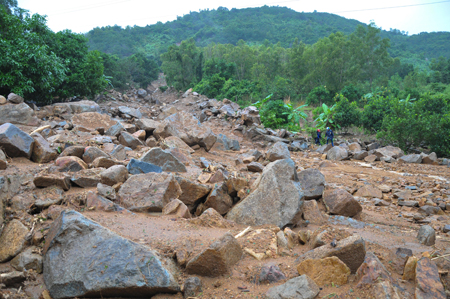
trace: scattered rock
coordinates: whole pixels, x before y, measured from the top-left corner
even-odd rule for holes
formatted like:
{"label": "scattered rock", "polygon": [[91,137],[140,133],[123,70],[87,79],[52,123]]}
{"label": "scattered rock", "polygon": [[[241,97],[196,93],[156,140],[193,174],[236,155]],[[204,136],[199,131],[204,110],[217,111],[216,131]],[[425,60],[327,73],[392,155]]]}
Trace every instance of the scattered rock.
{"label": "scattered rock", "polygon": [[34,252],[38,252],[38,248],[36,247],[29,247],[14,258],[11,262],[11,266],[12,266],[17,270],[19,271],[34,270],[38,273],[42,273],[43,269],[43,259],[41,255]]}
{"label": "scattered rock", "polygon": [[427,225],[422,225],[424,226],[421,226],[418,232],[417,238],[421,244],[428,245],[426,246],[431,246],[435,244],[435,238],[436,240],[435,231],[431,226]]}
{"label": "scattered rock", "polygon": [[117,235],[89,219],[74,211],[64,211],[57,220],[53,222],[47,237],[44,249],[44,278],[45,284],[52,298],[57,299],[61,298],[90,296],[99,297],[111,297],[115,296],[126,297],[134,296],[147,297],[163,292],[172,294],[180,290],[174,275],[174,266],[171,260],[163,258],[145,246],[132,242]]}
{"label": "scattered rock", "polygon": [[140,174],[153,172],[157,173],[161,173],[163,171],[162,168],[158,166],[151,163],[145,162],[139,160],[133,159],[131,159],[127,166],[127,169],[130,174]]}
{"label": "scattered rock", "polygon": [[356,215],[362,211],[362,208],[358,201],[356,201],[352,195],[345,190],[341,189],[337,189],[333,190],[328,190],[324,191],[323,196],[323,201],[327,208],[328,212],[332,214],[345,216],[352,217]]}
{"label": "scattered rock", "polygon": [[58,153],[53,149],[51,148],[49,143],[38,133],[35,133],[31,136],[34,140],[34,144],[32,153],[31,158],[31,160],[37,163],[47,163],[51,161],[56,159],[58,157]]}
{"label": "scattered rock", "polygon": [[79,158],[75,156],[66,156],[62,157],[56,158],[55,165],[57,167],[57,171],[62,172],[77,172],[83,170],[88,169],[88,167],[84,161]]}
{"label": "scattered rock", "polygon": [[327,158],[328,160],[337,161],[346,160],[348,157],[348,152],[344,147],[338,146],[333,146],[327,153]]}
{"label": "scattered rock", "polygon": [[[289,224],[296,224],[301,218],[304,195],[298,180],[295,164],[291,159],[286,159],[282,160],[278,160],[267,165],[259,178],[254,184],[256,188],[249,196],[233,207],[227,215],[227,219],[243,224],[252,225],[273,224],[280,227],[284,227]],[[274,198],[280,199],[274,202]]]}
{"label": "scattered rock", "polygon": [[243,253],[238,241],[229,233],[227,233],[217,241],[210,245],[209,247],[193,258],[187,263],[186,268],[187,273],[205,276],[215,277],[229,273],[231,267],[241,259]]}
{"label": "scattered rock", "polygon": [[202,284],[201,280],[197,277],[190,277],[185,280],[183,287],[184,298],[195,297],[202,292]]}
{"label": "scattered rock", "polygon": [[416,269],[415,290],[415,298],[420,299],[425,299],[429,298],[438,299],[447,299],[443,286],[441,282],[437,266],[428,258],[425,257],[420,259],[417,263]]}
{"label": "scattered rock", "polygon": [[326,216],[320,210],[318,206],[317,201],[313,200],[308,200],[304,202],[303,209],[303,218],[308,221],[309,221],[310,224],[319,225],[326,224],[327,220]]}
{"label": "scattered rock", "polygon": [[122,183],[126,181],[128,178],[128,171],[126,167],[122,165],[115,165],[105,170],[100,173],[101,179],[101,183],[111,186],[112,186],[118,183]]}
{"label": "scattered rock", "polygon": [[182,192],[180,187],[177,181],[172,174],[164,173],[149,173],[145,174],[132,175],[121,187],[118,193],[121,199],[123,206],[131,211],[144,212],[161,212],[164,206],[174,199],[178,198]]}
{"label": "scattered rock", "polygon": [[74,127],[82,127],[87,129],[93,131],[100,127],[104,128],[107,132],[114,124],[115,126],[116,121],[112,120],[109,115],[105,114],[101,114],[96,112],[84,112],[86,113],[81,113],[73,115],[71,120]]}
{"label": "scattered rock", "polygon": [[107,157],[97,157],[92,163],[92,167],[97,168],[106,168],[106,169],[116,165],[122,165],[119,162]]}
{"label": "scattered rock", "polygon": [[354,196],[372,198],[383,198],[382,191],[379,189],[375,187],[368,185],[364,185],[364,186],[358,189],[358,190],[354,195]]}
{"label": "scattered rock", "polygon": [[24,99],[20,96],[16,94],[12,93],[11,93],[9,94],[8,95],[7,100],[12,103],[15,104],[19,104],[24,102]]}
{"label": "scattered rock", "polygon": [[206,227],[227,228],[233,227],[232,223],[223,218],[218,212],[211,208],[210,208],[206,210],[197,218],[191,219],[190,222],[194,224]]}
{"label": "scattered rock", "polygon": [[165,138],[163,142],[164,144],[165,145],[170,148],[177,148],[189,154],[191,154],[195,152],[193,149],[177,136],[170,136],[166,138]]}
{"label": "scattered rock", "polygon": [[14,125],[10,123],[6,123],[0,126],[0,146],[9,157],[25,157],[30,159],[33,151],[34,140],[31,136],[24,132]]}
{"label": "scattered rock", "polygon": [[204,204],[205,208],[212,208],[216,210],[219,214],[223,215],[227,213],[231,208],[233,204],[233,200],[232,199],[225,189],[227,189],[226,188],[223,183],[218,183],[220,184],[215,184],[215,185],[208,196]]}
{"label": "scattered rock", "polygon": [[299,263],[304,260],[309,259],[320,259],[322,258],[336,256],[350,268],[351,273],[355,273],[364,261],[366,253],[365,247],[365,243],[364,239],[357,235],[354,235],[337,242],[336,247],[334,247],[329,244],[319,247],[307,252],[298,258],[295,262]]}
{"label": "scattered rock", "polygon": [[142,141],[140,139],[125,131],[122,131],[119,136],[119,142],[123,145],[130,148],[135,149],[139,146],[144,145]]}
{"label": "scattered rock", "polygon": [[417,154],[409,154],[411,155],[406,155],[399,158],[401,160],[407,163],[413,163],[420,164],[422,162],[422,158],[421,155]]}
{"label": "scattered rock", "polygon": [[317,286],[311,278],[306,275],[302,275],[289,280],[284,284],[271,288],[267,291],[266,295],[268,299],[283,299],[287,298],[292,299],[311,299],[316,298],[320,291],[319,287]]}
{"label": "scattered rock", "polygon": [[350,269],[337,257],[334,256],[321,259],[309,259],[302,262],[297,266],[297,270],[300,275],[306,275],[309,277],[320,287],[327,285],[336,284],[340,286],[346,284],[348,280],[350,273]]}
{"label": "scattered rock", "polygon": [[90,191],[87,194],[86,203],[86,207],[91,210],[94,209],[98,211],[106,211],[108,212],[117,210],[117,208],[115,204],[111,201],[94,192]]}
{"label": "scattered rock", "polygon": [[41,188],[53,186],[57,186],[61,188],[67,192],[70,188],[70,177],[64,175],[60,176],[62,175],[46,174],[48,175],[38,175],[34,178],[33,182],[36,187]]}
{"label": "scattered rock", "polygon": [[63,152],[60,155],[60,157],[69,156],[75,156],[81,159],[84,153],[85,147],[83,146],[70,146],[66,148],[65,148]]}
{"label": "scattered rock", "polygon": [[427,155],[423,155],[422,158],[422,163],[427,164],[432,164],[436,162],[437,162],[437,157],[436,153],[432,152],[431,154]]}
{"label": "scattered rock", "polygon": [[6,169],[8,164],[6,156],[2,150],[0,148],[0,170],[4,170]]}
{"label": "scattered rock", "polygon": [[104,157],[108,158],[109,156],[104,152],[98,148],[93,146],[90,146],[85,148],[84,153],[82,157],[83,161],[88,164],[93,163],[94,160],[99,157]]}
{"label": "scattered rock", "polygon": [[219,134],[215,143],[212,148],[212,150],[217,150],[226,151],[230,150],[234,151],[238,151],[240,150],[240,146],[238,140],[228,138],[226,135],[220,134]]}
{"label": "scattered rock", "polygon": [[141,118],[137,120],[136,119],[135,125],[141,130],[145,130],[148,135],[151,135],[156,128],[157,128],[160,123],[160,122],[150,119],[145,118]]}
{"label": "scattered rock", "polygon": [[266,158],[270,161],[273,162],[277,160],[286,159],[290,159],[290,153],[288,147],[285,143],[281,142],[276,142],[268,151],[266,154]]}
{"label": "scattered rock", "polygon": [[209,186],[196,183],[186,179],[182,177],[177,176],[176,179],[182,191],[182,193],[178,199],[188,206],[192,213],[196,205],[201,198],[205,197],[209,193],[211,189]]}
{"label": "scattered rock", "polygon": [[262,267],[259,276],[259,283],[271,283],[278,282],[278,281],[286,279],[285,275],[277,265],[271,264],[267,264]]}
{"label": "scattered rock", "polygon": [[153,164],[159,166],[163,171],[172,172],[186,172],[187,170],[184,164],[181,162],[174,156],[169,152],[162,149],[158,147],[151,149],[142,156],[139,160],[145,162]]}
{"label": "scattered rock", "polygon": [[19,220],[13,219],[4,228],[0,237],[0,244],[2,244],[0,247],[0,264],[10,260],[20,253],[24,247],[26,243],[26,237],[28,233],[28,230]]}
{"label": "scattered rock", "polygon": [[174,215],[178,217],[183,218],[190,219],[191,215],[187,206],[182,202],[178,199],[172,199],[168,204],[163,207],[162,212],[163,215]]}
{"label": "scattered rock", "polygon": [[71,175],[71,182],[78,186],[83,188],[96,187],[101,181],[102,180],[101,175],[104,169],[100,168],[93,168],[95,169],[90,169],[82,170]]}
{"label": "scattered rock", "polygon": [[368,156],[368,152],[364,150],[358,152],[354,152],[353,157],[354,159],[359,160],[363,160]]}
{"label": "scattered rock", "polygon": [[312,168],[301,171],[298,174],[300,184],[305,196],[305,199],[317,199],[321,197],[324,190],[325,182],[325,178],[323,174],[319,170]]}
{"label": "scattered rock", "polygon": [[9,103],[0,105],[0,125],[8,123],[19,125],[35,126],[39,125],[39,119],[35,115],[34,110],[30,108],[27,104],[23,103],[17,104],[12,104]]}
{"label": "scattered rock", "polygon": [[415,280],[416,272],[416,267],[418,259],[414,256],[410,256],[407,261],[404,267],[404,269],[402,277],[403,280]]}

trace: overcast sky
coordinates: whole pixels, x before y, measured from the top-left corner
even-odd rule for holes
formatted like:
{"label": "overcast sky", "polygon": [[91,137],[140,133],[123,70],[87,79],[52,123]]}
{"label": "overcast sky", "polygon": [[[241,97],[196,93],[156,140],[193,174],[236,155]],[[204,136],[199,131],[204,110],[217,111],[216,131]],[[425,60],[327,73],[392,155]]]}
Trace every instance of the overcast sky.
{"label": "overcast sky", "polygon": [[422,32],[443,31],[450,31],[450,0],[393,0],[364,1],[358,0],[283,0],[225,0],[177,0],[79,0],[75,1],[59,0],[18,0],[19,6],[32,12],[47,16],[47,24],[54,32],[69,29],[78,33],[85,33],[96,27],[111,25],[128,26],[154,24],[159,21],[164,22],[171,21],[190,12],[208,9],[215,9],[221,6],[231,8],[259,7],[264,5],[289,7],[299,12],[313,12],[314,10],[336,14],[351,19],[355,19],[367,24],[373,20],[378,27],[387,30],[394,28],[414,34]]}

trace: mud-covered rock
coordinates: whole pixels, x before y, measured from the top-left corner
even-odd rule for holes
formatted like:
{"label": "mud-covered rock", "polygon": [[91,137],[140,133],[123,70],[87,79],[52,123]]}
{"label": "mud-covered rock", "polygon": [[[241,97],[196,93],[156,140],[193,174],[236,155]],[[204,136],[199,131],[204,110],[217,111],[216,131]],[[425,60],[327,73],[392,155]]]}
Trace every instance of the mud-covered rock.
{"label": "mud-covered rock", "polygon": [[287,145],[283,142],[277,142],[267,151],[266,156],[267,159],[272,162],[277,161],[275,160],[289,159],[291,158],[289,150]]}
{"label": "mud-covered rock", "polygon": [[183,152],[189,154],[191,154],[195,152],[193,149],[177,136],[170,136],[166,138],[165,138],[163,142],[163,144],[169,148],[177,148],[181,150]]}
{"label": "mud-covered rock", "polygon": [[45,188],[43,187],[57,186],[61,188],[66,191],[68,191],[69,190],[71,186],[70,181],[70,177],[65,175],[45,174],[39,174],[34,178],[33,182],[36,187]]}
{"label": "mud-covered rock", "polygon": [[25,157],[30,159],[32,154],[34,144],[34,140],[31,136],[24,132],[14,125],[10,123],[6,123],[0,126],[0,146],[9,157]]}
{"label": "mud-covered rock", "polygon": [[96,187],[99,182],[100,184],[102,179],[100,174],[105,170],[102,168],[92,168],[94,169],[89,169],[78,171],[80,172],[75,172],[71,177],[71,182],[75,184],[75,185],[83,188]]}
{"label": "mud-covered rock", "polygon": [[300,184],[305,196],[305,199],[317,199],[321,197],[324,190],[325,182],[325,177],[319,170],[312,168],[301,171],[298,174]]}
{"label": "mud-covered rock", "polygon": [[18,220],[14,219],[8,223],[3,230],[0,237],[0,244],[2,244],[0,247],[0,263],[2,263],[10,260],[20,253],[24,247],[26,243],[26,237],[28,233],[28,229]]}
{"label": "mud-covered rock", "polygon": [[199,277],[190,277],[185,280],[183,287],[183,290],[184,298],[195,297],[202,292],[202,283]]}
{"label": "mud-covered rock", "polygon": [[115,296],[126,297],[138,296],[147,297],[163,292],[172,294],[180,290],[173,270],[174,266],[171,260],[162,258],[158,254],[147,247],[130,241],[119,236],[93,221],[74,211],[64,211],[57,220],[53,222],[48,234],[44,249],[44,280],[51,297],[55,299],[90,296],[95,297],[111,297]]}
{"label": "mud-covered rock", "polygon": [[167,204],[163,207],[162,212],[163,215],[174,215],[178,217],[183,218],[189,219],[192,217],[187,206],[182,202],[178,199],[173,199]]}
{"label": "mud-covered rock", "polygon": [[359,197],[376,198],[382,198],[382,191],[378,188],[373,186],[367,185],[362,186],[364,187],[359,188],[355,194],[354,195]]}
{"label": "mud-covered rock", "polygon": [[87,208],[91,210],[95,209],[96,210],[105,211],[109,212],[118,210],[120,209],[118,206],[108,199],[92,191],[87,192],[86,201],[86,208]]}
{"label": "mud-covered rock", "polygon": [[212,150],[217,150],[226,151],[230,150],[234,151],[238,151],[240,150],[240,146],[238,140],[232,139],[223,134],[217,134],[217,139],[215,143],[212,148]]}
{"label": "mud-covered rock", "polygon": [[233,204],[233,201],[229,194],[227,193],[226,188],[223,183],[218,183],[220,184],[215,184],[215,185],[208,196],[204,204],[205,208],[212,208],[216,210],[219,214],[223,215],[227,213],[231,208]]}
{"label": "mud-covered rock", "polygon": [[58,157],[58,153],[52,148],[46,139],[42,137],[39,133],[34,133],[34,134],[30,136],[34,139],[34,144],[31,157],[31,160],[37,163],[47,163],[51,161],[56,159]]}
{"label": "mud-covered rock", "polygon": [[319,287],[326,285],[330,285],[333,283],[339,285],[343,285],[347,283],[350,275],[350,269],[337,257],[334,256],[321,259],[309,259],[302,262],[297,266],[297,270],[300,275],[306,275],[312,279]]}
{"label": "mud-covered rock", "polygon": [[149,212],[161,212],[164,206],[174,199],[178,198],[182,192],[180,187],[177,181],[172,174],[164,173],[148,173],[146,174],[140,174],[131,176],[121,187],[118,193],[121,199],[121,202],[124,207],[132,211]]}
{"label": "mud-covered rock", "polygon": [[357,235],[354,235],[349,237],[342,240],[336,242],[336,246],[334,247],[329,244],[316,248],[307,252],[298,258],[295,262],[299,263],[307,259],[318,259],[335,256],[337,257],[349,267],[352,273],[356,273],[356,272],[360,266],[364,261],[366,253],[365,247],[365,243],[364,239]]}
{"label": "mud-covered rock", "polygon": [[243,254],[243,252],[238,242],[230,233],[227,233],[188,262],[186,268],[187,273],[204,276],[217,277],[226,274],[230,272],[230,268],[240,260]]}
{"label": "mud-covered rock", "polygon": [[340,215],[349,217],[353,217],[362,211],[362,207],[359,202],[355,200],[353,196],[345,190],[341,189],[337,189],[333,190],[328,190],[324,191],[323,196],[323,201],[326,206],[329,213],[336,215]]}
{"label": "mud-covered rock", "polygon": [[81,159],[84,153],[85,147],[83,146],[70,146],[66,148],[65,148],[63,152],[60,155],[60,157],[69,156],[75,156]]}
{"label": "mud-covered rock", "polygon": [[269,299],[283,299],[287,298],[292,299],[311,299],[316,298],[320,291],[319,287],[315,283],[311,278],[306,275],[302,275],[297,277],[296,277],[289,280],[285,283],[281,285],[271,288],[267,291],[266,296]]}
{"label": "mud-covered rock", "polygon": [[273,264],[266,264],[261,268],[258,280],[259,283],[271,283],[278,282],[278,281],[286,279],[285,275],[277,265]]}
{"label": "mud-covered rock", "polygon": [[150,119],[145,118],[141,118],[137,120],[136,119],[135,125],[141,130],[145,130],[147,134],[151,135],[156,128],[157,128],[160,123],[160,122]]}
{"label": "mud-covered rock", "polygon": [[115,189],[108,185],[104,185],[106,184],[99,183],[98,185],[97,183],[97,190],[98,194],[108,199],[112,200],[116,200],[116,193]]}
{"label": "mud-covered rock", "polygon": [[188,206],[192,213],[198,200],[206,196],[210,192],[211,188],[210,186],[196,183],[185,178],[177,176],[176,179],[180,187],[182,192],[178,199]]}
{"label": "mud-covered rock", "polygon": [[216,137],[210,129],[200,124],[199,120],[192,115],[186,112],[178,112],[169,116],[157,127],[153,133],[158,138],[165,138],[171,136],[177,136],[190,146],[197,144],[209,151],[216,141]]}
{"label": "mud-covered rock", "polygon": [[446,299],[447,297],[444,290],[442,283],[441,283],[437,266],[428,258],[425,257],[420,259],[417,263],[416,268],[416,277],[415,281],[416,285],[415,292],[415,298],[420,299],[425,299],[429,298],[438,299]]}
{"label": "mud-covered rock", "polygon": [[125,127],[123,126],[121,122],[118,121],[108,129],[106,130],[105,135],[109,136],[113,136],[118,137],[122,131],[125,131]]}
{"label": "mud-covered rock", "polygon": [[356,152],[354,152],[353,157],[356,160],[363,160],[368,156],[368,152],[364,150]]}
{"label": "mud-covered rock", "polygon": [[261,164],[257,162],[252,162],[247,165],[247,167],[248,171],[253,172],[263,172],[264,168],[265,167]]}
{"label": "mud-covered rock", "polygon": [[233,224],[225,219],[215,210],[211,208],[205,210],[198,218],[194,218],[190,220],[191,223],[202,226],[207,227],[225,228],[229,228],[233,226]]}
{"label": "mud-covered rock", "polygon": [[169,152],[158,147],[151,149],[142,156],[139,160],[144,162],[151,163],[160,167],[163,171],[172,172],[187,172],[186,166],[182,162]]}
{"label": "mud-covered rock", "polygon": [[104,128],[106,131],[116,123],[116,121],[112,120],[110,116],[106,114],[102,114],[95,112],[86,112],[82,113],[76,114],[72,116],[72,123],[74,127],[82,127],[87,129],[93,131],[100,127]]}
{"label": "mud-covered rock", "polygon": [[115,160],[108,157],[98,157],[93,161],[91,166],[95,168],[109,168],[115,165],[121,165],[121,163]]}
{"label": "mud-covered rock", "polygon": [[[226,218],[239,223],[250,225],[274,224],[280,227],[284,227],[289,224],[296,224],[301,218],[304,195],[300,185],[295,167],[295,163],[290,159],[278,160],[267,165],[255,184],[256,188],[251,194],[231,209]],[[280,199],[274,202],[273,198]]]}
{"label": "mud-covered rock", "polygon": [[327,218],[321,210],[319,209],[318,204],[316,200],[308,200],[304,202],[303,209],[303,218],[308,221],[309,221],[310,224],[321,225],[326,223],[327,222]]}

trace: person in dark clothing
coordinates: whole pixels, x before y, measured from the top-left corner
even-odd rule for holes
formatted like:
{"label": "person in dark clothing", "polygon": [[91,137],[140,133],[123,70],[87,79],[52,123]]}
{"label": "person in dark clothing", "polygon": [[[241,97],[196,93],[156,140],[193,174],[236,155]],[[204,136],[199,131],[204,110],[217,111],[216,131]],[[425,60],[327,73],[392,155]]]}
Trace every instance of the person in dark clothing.
{"label": "person in dark clothing", "polygon": [[330,140],[332,145],[334,148],[333,137],[334,139],[334,134],[332,130],[328,127],[327,126],[327,130],[325,135],[327,139],[327,145]]}
{"label": "person in dark clothing", "polygon": [[321,137],[321,133],[320,129],[317,129],[317,131],[316,144],[321,145],[321,141],[320,143]]}

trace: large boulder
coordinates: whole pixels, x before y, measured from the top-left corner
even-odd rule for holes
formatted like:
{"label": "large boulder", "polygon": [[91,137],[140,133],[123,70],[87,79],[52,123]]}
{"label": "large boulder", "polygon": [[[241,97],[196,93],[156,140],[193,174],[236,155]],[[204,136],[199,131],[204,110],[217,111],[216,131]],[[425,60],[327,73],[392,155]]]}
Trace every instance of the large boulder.
{"label": "large boulder", "polygon": [[327,158],[328,160],[339,161],[344,160],[348,158],[348,152],[344,147],[338,146],[333,146],[327,153]]}
{"label": "large boulder", "polygon": [[22,125],[35,126],[39,125],[39,119],[35,115],[34,110],[30,108],[27,104],[23,103],[17,104],[12,104],[8,103],[4,105],[0,105],[0,125],[7,123],[17,124]]}
{"label": "large boulder", "polygon": [[256,189],[247,197],[235,206],[232,209],[227,215],[227,219],[240,223],[250,225],[274,224],[280,227],[284,227],[289,224],[295,224],[300,220],[304,198],[304,194],[299,181],[295,167],[295,163],[290,159],[278,160],[267,165],[261,175],[255,183]]}
{"label": "large boulder", "polygon": [[308,259],[297,265],[297,270],[300,276],[301,275],[307,274],[319,287],[326,285],[330,285],[333,283],[339,285],[343,285],[347,283],[349,277],[351,272],[349,268],[337,257],[334,256],[321,259]]}
{"label": "large boulder", "polygon": [[399,149],[401,148],[391,146],[387,146],[385,147],[376,149],[375,151],[374,149],[374,156],[375,154],[378,158],[387,157],[391,157],[396,159],[402,157],[404,154],[403,150]]}
{"label": "large boulder", "polygon": [[96,102],[87,100],[81,100],[83,101],[64,103],[57,103],[53,105],[53,114],[58,115],[77,114],[87,112],[100,112],[100,108],[98,104]]}
{"label": "large boulder", "polygon": [[352,195],[345,190],[341,189],[336,189],[334,190],[326,190],[323,194],[323,201],[327,208],[328,212],[332,214],[345,216],[352,217],[356,215],[362,211],[362,208],[358,201],[356,201]]}
{"label": "large boulder", "polygon": [[0,146],[5,152],[9,157],[25,157],[30,159],[32,154],[34,144],[34,140],[31,136],[24,132],[14,125],[10,123],[7,123],[0,126]]}
{"label": "large boulder", "polygon": [[204,206],[207,208],[214,208],[219,214],[223,215],[227,213],[231,208],[233,204],[233,200],[227,192],[226,187],[227,186],[222,183],[218,183],[220,184],[215,184],[211,192],[208,196],[206,202],[205,200]]}
{"label": "large boulder", "polygon": [[220,150],[225,151],[229,150],[238,151],[240,150],[240,146],[238,140],[228,138],[227,136],[223,134],[219,134],[217,137],[217,139],[212,149],[213,150]]}
{"label": "large boulder", "polygon": [[200,121],[192,115],[186,112],[179,112],[169,116],[154,130],[153,134],[159,138],[165,138],[171,136],[177,136],[190,146],[197,144],[209,151],[216,141],[216,137],[210,129],[201,125]]}
{"label": "large boulder", "polygon": [[128,164],[127,169],[130,174],[139,174],[153,172],[157,173],[161,173],[162,172],[162,168],[158,166],[151,163],[145,162],[132,158]]}
{"label": "large boulder", "polygon": [[139,109],[132,108],[124,106],[119,106],[118,109],[120,113],[120,114],[124,115],[128,115],[135,118],[139,119],[142,118],[142,114]]}
{"label": "large boulder", "polygon": [[63,211],[57,220],[53,222],[46,239],[44,250],[44,281],[51,297],[55,299],[79,297],[149,297],[158,293],[174,293],[180,290],[175,275],[173,262],[160,256],[148,247],[133,242],[121,237],[75,211]]}
{"label": "large boulder", "polygon": [[136,120],[135,125],[141,130],[145,130],[148,135],[152,134],[155,129],[157,128],[160,123],[160,122],[150,119],[145,118],[141,118],[141,119]]}
{"label": "large boulder", "polygon": [[143,146],[144,144],[140,139],[125,131],[122,131],[119,136],[119,142],[123,145],[130,148],[135,149],[139,146]]}
{"label": "large boulder", "polygon": [[305,199],[317,199],[321,197],[324,190],[325,182],[325,178],[323,174],[319,170],[312,168],[301,171],[298,175],[300,184],[305,196]]}
{"label": "large boulder", "polygon": [[118,183],[122,183],[126,181],[128,178],[128,170],[125,166],[121,165],[115,165],[105,170],[100,173],[101,181],[101,183],[112,186]]}
{"label": "large boulder", "polygon": [[8,93],[8,98],[7,98],[10,103],[17,104],[23,103],[24,101],[23,97],[20,96],[16,94],[12,93],[10,93],[9,95]]}
{"label": "large boulder", "polygon": [[417,263],[416,270],[416,279],[415,298],[420,299],[425,299],[429,298],[438,299],[443,299],[448,298],[445,293],[444,288],[440,280],[440,277],[438,269],[435,263],[434,263],[428,258],[425,257],[420,259]]}
{"label": "large boulder", "polygon": [[437,156],[435,152],[433,152],[428,155],[424,154],[421,154],[422,158],[422,163],[427,164],[432,164],[437,162]]}
{"label": "large boulder", "polygon": [[141,161],[153,164],[161,167],[163,171],[172,172],[186,172],[187,170],[185,165],[171,153],[158,147],[156,147],[151,149],[143,155],[140,159]]}
{"label": "large boulder", "polygon": [[174,199],[178,198],[182,192],[180,187],[177,181],[172,174],[164,173],[149,173],[145,174],[132,175],[121,187],[119,191],[119,195],[123,206],[131,211],[150,212],[161,212],[164,206]]}
{"label": "large boulder", "polygon": [[266,157],[269,161],[273,162],[277,160],[285,159],[289,159],[291,158],[290,153],[288,147],[288,145],[282,142],[277,142],[266,152]]}
{"label": "large boulder", "polygon": [[232,266],[240,260],[243,254],[241,247],[236,239],[229,233],[227,233],[211,245],[189,261],[186,266],[187,273],[205,276],[215,277],[229,273]]}
{"label": "large boulder", "polygon": [[166,138],[165,138],[163,142],[163,144],[169,148],[176,148],[187,154],[191,154],[195,152],[195,151],[182,140],[179,137],[175,136],[170,136]]}
{"label": "large boulder", "polygon": [[411,155],[407,155],[400,157],[400,160],[407,163],[413,163],[420,164],[422,162],[422,158],[420,154],[409,154]]}
{"label": "large boulder", "polygon": [[256,107],[252,106],[248,106],[241,111],[241,118],[244,123],[244,125],[249,126],[254,125],[252,124],[259,125],[261,124],[260,118],[259,111]]}

